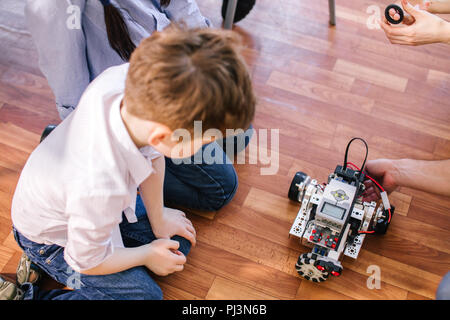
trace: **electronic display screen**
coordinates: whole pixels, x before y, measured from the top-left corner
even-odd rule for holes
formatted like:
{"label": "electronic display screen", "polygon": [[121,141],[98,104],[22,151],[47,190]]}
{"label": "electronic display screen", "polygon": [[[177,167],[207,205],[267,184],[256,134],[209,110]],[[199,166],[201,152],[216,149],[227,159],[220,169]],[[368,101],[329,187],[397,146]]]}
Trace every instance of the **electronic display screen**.
{"label": "electronic display screen", "polygon": [[342,220],[345,213],[345,209],[331,204],[325,201],[321,211],[321,212],[334,218]]}

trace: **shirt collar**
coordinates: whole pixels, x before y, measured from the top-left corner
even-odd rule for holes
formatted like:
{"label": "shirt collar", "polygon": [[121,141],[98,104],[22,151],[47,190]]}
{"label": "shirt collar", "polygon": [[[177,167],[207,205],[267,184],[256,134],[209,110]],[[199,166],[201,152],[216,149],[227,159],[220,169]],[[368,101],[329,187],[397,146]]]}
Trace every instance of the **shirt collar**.
{"label": "shirt collar", "polygon": [[112,133],[116,138],[118,142],[118,147],[127,165],[129,171],[136,185],[140,185],[150,174],[152,171],[152,165],[144,156],[134,143],[131,138],[120,114],[120,106],[123,98],[123,94],[119,94],[116,98],[112,106],[110,114],[110,120]]}

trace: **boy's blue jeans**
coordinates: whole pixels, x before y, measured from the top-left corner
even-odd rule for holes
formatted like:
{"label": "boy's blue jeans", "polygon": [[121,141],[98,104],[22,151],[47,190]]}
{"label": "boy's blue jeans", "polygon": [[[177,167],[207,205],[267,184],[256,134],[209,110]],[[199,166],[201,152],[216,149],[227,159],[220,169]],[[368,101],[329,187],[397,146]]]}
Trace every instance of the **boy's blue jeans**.
{"label": "boy's blue jeans", "polygon": [[[23,285],[24,299],[55,300],[119,300],[130,299],[134,300],[145,299],[160,300],[164,297],[159,286],[151,277],[145,267],[135,267],[115,274],[95,276],[91,275],[86,275],[73,271],[64,259],[64,248],[57,245],[49,245],[39,244],[29,240],[13,227],[13,232],[16,240],[27,256],[40,268],[55,280],[75,290],[67,290],[57,289],[46,291],[41,290],[38,286],[27,283]],[[135,223],[128,223],[124,215],[120,228],[125,247],[134,247],[149,243],[156,239],[153,233],[140,195],[137,199],[136,212],[139,221]],[[179,250],[187,256],[191,246],[189,241],[179,236],[171,238],[180,242]]]}
{"label": "boy's blue jeans", "polygon": [[[25,291],[24,299],[45,299],[66,300],[95,299],[99,300],[108,299],[163,299],[162,291],[157,284],[151,277],[145,267],[136,267],[115,274],[98,276],[86,275],[73,271],[64,259],[64,248],[57,245],[49,245],[39,244],[29,240],[13,228],[13,232],[17,242],[31,260],[35,264],[57,281],[76,290],[58,290],[42,291],[38,286],[27,283],[21,288]],[[166,172],[164,186],[165,205],[170,206],[172,205],[208,211],[219,209],[230,201],[236,192],[238,182],[236,173],[231,163],[226,161],[226,154],[218,148],[224,164],[189,164],[175,165],[171,160],[166,158]],[[136,205],[137,223],[128,223],[124,215],[120,229],[125,247],[134,247],[149,243],[156,239],[151,228],[142,199],[138,195]],[[187,255],[190,250],[191,245],[189,241],[179,236],[171,238],[180,242],[180,251]],[[246,138],[245,147],[248,143],[250,138]]]}

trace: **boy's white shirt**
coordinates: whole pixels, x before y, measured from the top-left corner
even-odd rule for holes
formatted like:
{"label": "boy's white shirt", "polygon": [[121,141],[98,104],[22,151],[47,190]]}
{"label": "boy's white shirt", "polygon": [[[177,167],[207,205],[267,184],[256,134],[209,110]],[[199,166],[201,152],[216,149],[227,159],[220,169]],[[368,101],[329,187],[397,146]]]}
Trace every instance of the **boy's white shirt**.
{"label": "boy's white shirt", "polygon": [[123,211],[129,223],[137,222],[135,212],[137,188],[153,171],[151,160],[162,155],[149,146],[138,149],[131,139],[120,115],[120,106],[123,96],[128,64],[123,64],[106,70],[91,83],[83,95],[75,111],[55,128],[53,132],[33,151],[23,169],[13,199],[11,212],[14,227],[28,239],[38,243],[56,244],[65,248],[64,257],[67,263],[76,271],[86,270],[97,266],[112,254],[115,247],[124,247],[119,228]]}

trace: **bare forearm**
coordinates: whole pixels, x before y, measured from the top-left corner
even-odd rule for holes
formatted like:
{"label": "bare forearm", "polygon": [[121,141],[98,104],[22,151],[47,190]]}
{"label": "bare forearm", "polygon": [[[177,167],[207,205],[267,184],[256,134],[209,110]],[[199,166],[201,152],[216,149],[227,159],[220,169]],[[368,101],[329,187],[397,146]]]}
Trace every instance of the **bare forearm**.
{"label": "bare forearm", "polygon": [[146,208],[147,212],[150,222],[160,219],[163,214],[164,199],[163,198],[163,189],[165,170],[165,162],[164,157],[160,157],[153,160],[152,164],[155,171],[140,185],[140,191],[142,199]]}
{"label": "bare forearm", "polygon": [[114,253],[99,265],[93,268],[86,270],[82,270],[81,273],[89,275],[104,275],[111,274],[127,270],[134,267],[144,265],[144,251],[146,248],[146,246],[140,246],[142,247],[128,248],[115,248]]}
{"label": "bare forearm", "polygon": [[430,6],[428,7],[428,11],[432,13],[438,13],[443,14],[450,13],[450,0],[433,0],[435,1],[430,1]]}
{"label": "bare forearm", "polygon": [[[442,42],[445,43],[450,44],[450,22],[448,22],[446,21],[443,26],[442,29],[443,30],[442,35]],[[450,9],[449,12],[450,14]]]}
{"label": "bare forearm", "polygon": [[393,169],[392,174],[397,185],[421,190],[432,193],[446,196],[450,196],[450,160],[431,161],[404,159],[393,160],[394,171]]}

